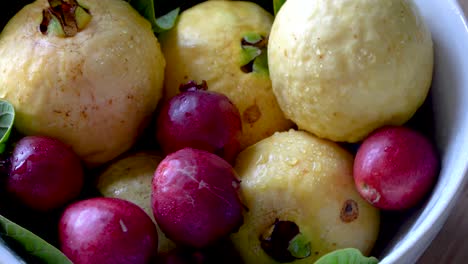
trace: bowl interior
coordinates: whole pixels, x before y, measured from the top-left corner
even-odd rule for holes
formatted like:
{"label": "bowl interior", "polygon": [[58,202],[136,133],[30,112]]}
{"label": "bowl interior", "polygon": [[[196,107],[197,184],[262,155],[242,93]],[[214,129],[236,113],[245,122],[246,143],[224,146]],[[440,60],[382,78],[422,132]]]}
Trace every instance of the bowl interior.
{"label": "bowl interior", "polygon": [[434,133],[437,146],[441,156],[442,165],[438,181],[432,192],[423,206],[409,213],[407,218],[401,221],[389,244],[386,245],[379,257],[382,263],[415,263],[440,230],[447,218],[456,200],[464,185],[468,164],[468,112],[468,55],[465,50],[468,45],[468,30],[463,13],[456,0],[414,0],[431,31],[434,43],[435,59],[434,79],[429,99],[432,103],[434,115],[435,129]]}

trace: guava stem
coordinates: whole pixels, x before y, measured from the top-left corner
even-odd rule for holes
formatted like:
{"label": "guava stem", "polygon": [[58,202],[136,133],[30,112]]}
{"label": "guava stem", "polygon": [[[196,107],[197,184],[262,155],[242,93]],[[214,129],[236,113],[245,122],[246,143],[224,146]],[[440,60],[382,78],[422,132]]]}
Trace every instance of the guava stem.
{"label": "guava stem", "polygon": [[44,10],[43,11],[43,19],[40,26],[40,31],[45,35],[51,34],[55,36],[64,37],[73,37],[87,26],[91,19],[90,13],[84,8],[80,6],[76,0],[48,0],[50,7]]}

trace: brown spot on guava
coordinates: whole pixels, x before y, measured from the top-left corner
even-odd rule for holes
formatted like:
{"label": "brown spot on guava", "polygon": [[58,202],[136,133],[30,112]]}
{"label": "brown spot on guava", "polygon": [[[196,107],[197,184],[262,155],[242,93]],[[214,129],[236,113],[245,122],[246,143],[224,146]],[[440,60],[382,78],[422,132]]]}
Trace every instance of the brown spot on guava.
{"label": "brown spot on guava", "polygon": [[345,201],[341,210],[340,217],[343,222],[348,223],[349,223],[357,219],[359,215],[359,211],[357,202],[351,199],[349,199]]}
{"label": "brown spot on guava", "polygon": [[260,110],[257,104],[255,102],[255,104],[247,108],[243,113],[243,120],[248,123],[251,124],[252,124],[258,121],[262,115]]}

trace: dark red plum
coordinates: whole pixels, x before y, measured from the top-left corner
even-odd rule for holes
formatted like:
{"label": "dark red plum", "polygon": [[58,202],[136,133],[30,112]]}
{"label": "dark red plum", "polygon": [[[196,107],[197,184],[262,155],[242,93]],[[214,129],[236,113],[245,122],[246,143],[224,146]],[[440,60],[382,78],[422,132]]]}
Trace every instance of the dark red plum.
{"label": "dark red plum", "polygon": [[156,228],[150,217],[138,206],[128,201],[116,198],[101,197],[79,201],[66,208],[60,219],[59,226],[59,238],[60,248],[65,255],[75,264],[146,264],[156,257],[158,242],[158,236]]}
{"label": "dark red plum", "polygon": [[239,182],[231,165],[216,155],[202,150],[186,148],[169,155],[161,162],[156,170],[152,183],[152,209],[157,223],[166,236],[178,244],[198,248],[203,248],[214,243],[239,228],[243,221],[243,207],[239,195]]}
{"label": "dark red plum", "polygon": [[28,207],[40,211],[48,211],[64,205],[73,199],[78,196],[83,186],[84,179],[83,168],[79,157],[74,153],[72,149],[60,141],[52,138],[37,136],[30,136],[22,138],[16,145],[10,158],[10,166],[6,183],[6,190],[13,197]]}
{"label": "dark red plum", "polygon": [[405,127],[391,126],[379,129],[374,132],[365,139],[357,152],[354,164],[354,177],[356,186],[361,195],[369,202],[373,205],[381,209],[388,210],[403,210],[415,206],[431,189],[435,181],[439,171],[440,163],[436,150],[432,143],[424,136],[414,130]]}
{"label": "dark red plum", "polygon": [[206,83],[199,85],[192,82],[181,86],[182,92],[164,103],[159,113],[157,123],[157,139],[163,150],[167,154],[171,153],[186,147],[201,149],[218,155],[231,163],[233,162],[240,149],[240,144],[239,142],[242,131],[242,125],[239,111],[233,103],[223,94],[206,90]]}

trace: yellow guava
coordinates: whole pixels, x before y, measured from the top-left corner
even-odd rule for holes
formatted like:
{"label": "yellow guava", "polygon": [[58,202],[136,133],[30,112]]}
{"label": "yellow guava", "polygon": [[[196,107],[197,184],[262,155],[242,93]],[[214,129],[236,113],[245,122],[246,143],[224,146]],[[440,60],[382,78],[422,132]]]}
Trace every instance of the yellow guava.
{"label": "yellow guava", "polygon": [[[131,202],[141,207],[151,218],[155,222],[151,206],[151,184],[154,173],[157,167],[164,157],[156,153],[144,152],[137,152],[121,158],[114,161],[98,176],[96,186],[99,192],[106,197],[111,197],[123,199]],[[163,253],[168,252],[175,247],[175,243],[168,239],[156,223],[158,231],[158,252]]]}
{"label": "yellow guava", "polygon": [[336,249],[352,247],[358,249],[365,254],[369,254],[378,236],[380,220],[379,211],[361,198],[355,187],[352,173],[353,165],[353,156],[333,142],[319,138],[305,131],[291,130],[287,132],[279,132],[242,151],[237,158],[235,169],[241,181],[241,196],[247,209],[244,215],[244,223],[238,232],[231,235],[232,240],[246,264],[290,262],[297,263],[313,263],[321,256]]}
{"label": "yellow guava", "polygon": [[47,0],[38,0],[26,6],[11,19],[0,35],[0,98],[10,101],[16,109],[16,118],[15,127],[21,132],[27,135],[45,135],[59,139],[71,146],[78,155],[90,166],[102,164],[114,158],[131,147],[154,111],[158,102],[162,96],[165,61],[157,39],[152,31],[150,23],[134,10],[127,2],[119,0],[105,0],[51,1],[57,6],[53,8]]}
{"label": "yellow guava", "polygon": [[410,0],[390,0],[386,1],[364,0],[345,1],[339,0],[288,0],[282,7],[275,19],[270,36],[268,59],[273,90],[285,115],[297,124],[299,128],[334,141],[356,142],[362,139],[375,129],[384,125],[401,125],[410,119],[426,98],[431,84],[433,65],[433,44],[430,33],[418,11]]}
{"label": "yellow guava", "polygon": [[272,15],[254,3],[241,1],[206,1],[182,12],[176,26],[160,37],[161,46],[167,62],[165,74],[165,99],[169,99],[179,93],[179,85],[192,80],[198,82],[207,81],[208,90],[224,93],[236,106],[240,111],[243,129],[243,134],[240,141],[242,149],[272,134],[277,131],[286,130],[292,126],[292,122],[286,119],[279,107],[271,88],[271,81],[268,74],[266,59],[266,46],[273,19]]}

